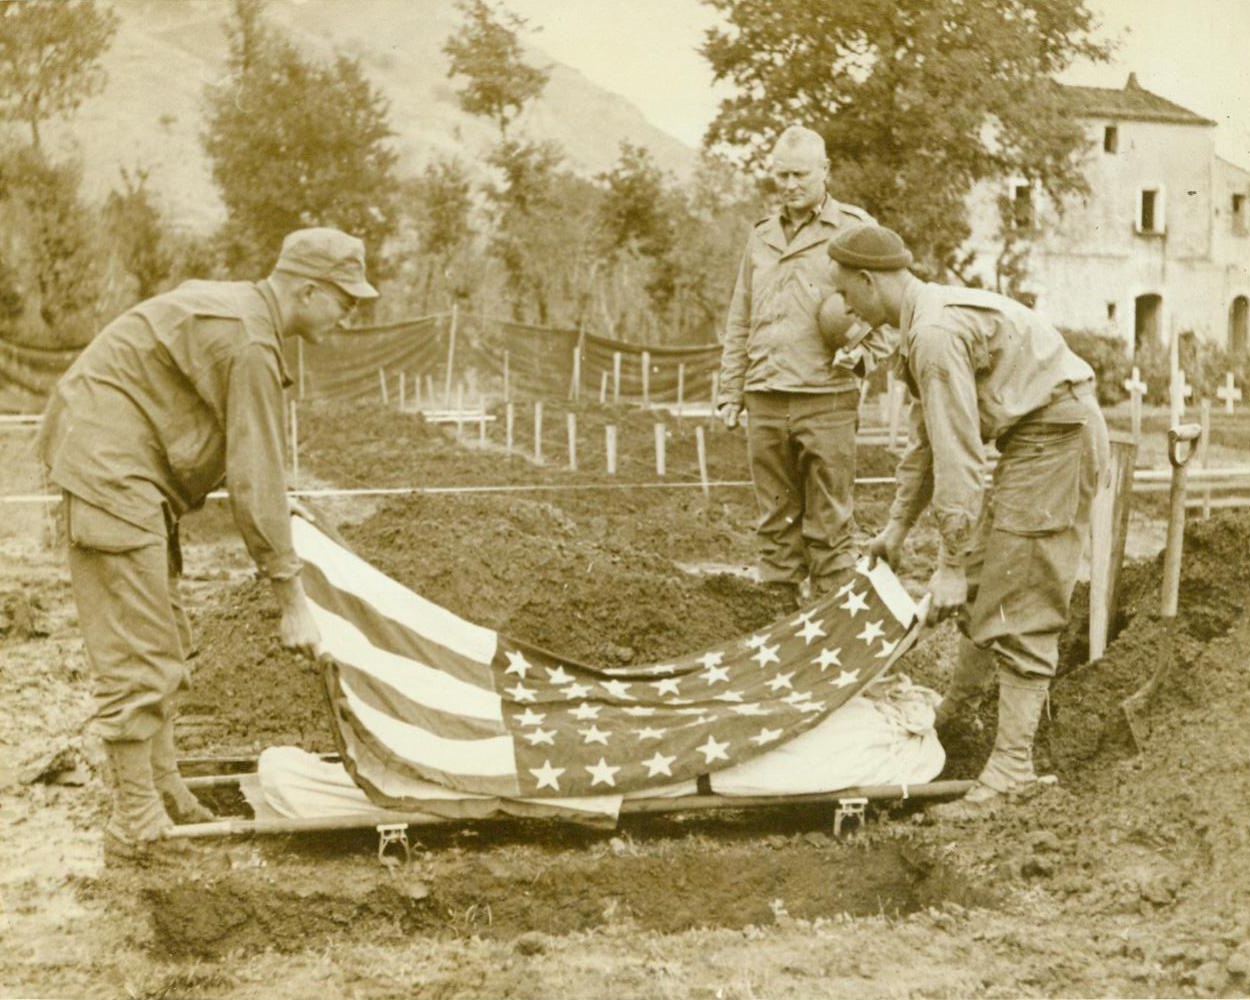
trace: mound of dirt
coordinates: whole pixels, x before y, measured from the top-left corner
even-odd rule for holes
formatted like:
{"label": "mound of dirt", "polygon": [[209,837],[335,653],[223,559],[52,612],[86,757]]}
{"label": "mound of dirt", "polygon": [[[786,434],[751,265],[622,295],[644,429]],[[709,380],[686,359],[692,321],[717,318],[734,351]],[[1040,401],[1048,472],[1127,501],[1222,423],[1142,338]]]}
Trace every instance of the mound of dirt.
{"label": "mound of dirt", "polygon": [[[1193,669],[1211,641],[1227,634],[1241,619],[1250,603],[1250,513],[1227,511],[1206,521],[1194,519],[1187,523],[1177,618],[1169,620],[1158,617],[1163,554],[1153,560],[1129,564],[1123,569],[1117,630],[1103,657],[1088,664],[1088,588],[1081,584],[1074,596],[1072,618],[1061,644],[1060,676],[1052,687],[1049,714],[1043,717],[1037,741],[1038,767],[1056,773],[1062,782],[1078,788],[1090,767],[1104,768],[1136,753],[1138,748],[1120,703],[1144,685],[1160,667],[1174,679],[1183,676],[1189,688],[1201,687],[1209,681]],[[982,728],[955,733],[947,743],[949,777],[974,777],[989,754],[996,723],[996,706],[991,696],[981,710]],[[1139,732],[1149,724],[1151,714],[1165,711],[1166,690],[1158,692],[1150,709],[1136,714]]]}
{"label": "mound of dirt", "polygon": [[[601,532],[582,531],[559,507],[543,501],[496,495],[413,495],[389,500],[368,520],[343,532],[354,551],[400,582],[465,619],[555,651],[570,659],[606,667],[653,662],[749,632],[785,613],[776,596],[745,578],[729,575],[691,576],[663,557],[620,540],[611,528],[621,520],[606,514]],[[232,591],[196,623],[201,654],[194,662],[193,699],[183,712],[209,720],[183,741],[188,747],[215,742],[255,748],[277,742],[293,742],[310,749],[328,749],[329,729],[321,691],[310,669],[277,645],[277,610],[264,584],[253,582]],[[686,521],[691,531],[700,514],[696,510]]]}

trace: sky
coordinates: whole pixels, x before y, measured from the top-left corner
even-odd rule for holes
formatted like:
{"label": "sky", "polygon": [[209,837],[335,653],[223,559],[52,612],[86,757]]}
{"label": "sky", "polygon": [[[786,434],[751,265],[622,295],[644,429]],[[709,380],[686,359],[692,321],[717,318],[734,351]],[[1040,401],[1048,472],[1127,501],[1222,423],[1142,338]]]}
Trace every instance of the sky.
{"label": "sky", "polygon": [[[698,52],[705,30],[718,24],[718,14],[698,0],[505,0],[507,7],[542,29],[526,39],[550,56],[577,69],[597,83],[631,100],[653,124],[695,146],[727,91],[714,87],[708,64]],[[1111,64],[1074,67],[1061,78],[1067,83],[1121,88],[1132,69],[1143,87],[1219,123],[1215,146],[1220,155],[1250,169],[1250,0],[1086,0],[1103,25],[1103,37],[1122,40]]]}

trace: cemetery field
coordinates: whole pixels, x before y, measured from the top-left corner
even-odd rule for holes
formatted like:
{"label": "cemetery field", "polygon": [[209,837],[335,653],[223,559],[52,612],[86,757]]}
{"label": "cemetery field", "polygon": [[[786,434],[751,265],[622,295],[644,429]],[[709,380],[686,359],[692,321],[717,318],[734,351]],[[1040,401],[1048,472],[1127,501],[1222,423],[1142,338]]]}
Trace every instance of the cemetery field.
{"label": "cemetery field", "polygon": [[[1116,636],[1102,661],[1085,664],[1086,592],[1080,586],[1050,709],[1038,740],[1039,762],[1059,784],[973,827],[932,823],[915,801],[876,809],[852,836],[834,838],[829,807],[803,806],[627,818],[613,831],[545,821],[467,822],[423,829],[410,865],[379,865],[373,831],[201,841],[189,861],[163,870],[104,870],[100,857],[105,801],[97,747],[83,730],[91,695],[62,553],[47,544],[53,522],[37,504],[9,504],[0,527],[1,842],[0,993],[7,996],[263,997],[352,996],[682,997],[1244,995],[1250,988],[1250,736],[1246,735],[1250,514],[1234,509],[1190,512],[1178,618],[1158,618],[1160,512],[1146,496],[1132,523]],[[300,406],[298,489],[357,492],[308,499],[362,557],[452,612],[580,660],[610,664],[647,663],[766,625],[781,611],[751,577],[754,517],[743,437],[702,420],[662,418],[665,473],[656,473],[654,414],[609,407],[546,407],[536,463],[533,407],[515,407],[512,454],[504,450],[502,410],[479,445],[477,425],[433,424],[391,408]],[[331,749],[318,678],[277,646],[275,610],[232,532],[225,504],[213,501],[185,522],[186,587],[198,641],[181,745],[188,756],[249,756],[274,743]],[[956,635],[943,625],[899,664],[915,682],[941,689],[950,670]],[[993,711],[950,746],[944,778],[973,778],[989,750]],[[0,495],[42,490],[17,433],[0,436]],[[1212,424],[1211,464],[1250,465],[1250,427],[1242,414]],[[1164,662],[1171,665],[1134,743],[1118,705]],[[857,473],[866,479],[889,478],[895,461],[866,417]],[[933,566],[935,531],[924,522],[909,543],[904,576],[916,588]],[[862,535],[881,525],[891,487],[865,483],[856,493]],[[1164,463],[1153,412],[1146,414],[1141,464]],[[577,416],[577,470],[569,468],[567,413]],[[616,427],[616,474],[606,475],[608,425]],[[217,810],[242,812],[235,796],[214,796]]]}

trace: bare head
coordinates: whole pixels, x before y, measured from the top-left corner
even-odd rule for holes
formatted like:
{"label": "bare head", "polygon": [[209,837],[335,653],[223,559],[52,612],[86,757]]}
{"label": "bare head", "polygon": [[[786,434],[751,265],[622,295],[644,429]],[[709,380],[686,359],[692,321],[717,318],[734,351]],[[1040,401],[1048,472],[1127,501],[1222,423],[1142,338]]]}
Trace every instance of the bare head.
{"label": "bare head", "polygon": [[784,130],[774,145],[771,158],[770,173],[786,210],[793,214],[808,212],[816,208],[825,197],[828,162],[823,138],[813,130],[793,124]]}

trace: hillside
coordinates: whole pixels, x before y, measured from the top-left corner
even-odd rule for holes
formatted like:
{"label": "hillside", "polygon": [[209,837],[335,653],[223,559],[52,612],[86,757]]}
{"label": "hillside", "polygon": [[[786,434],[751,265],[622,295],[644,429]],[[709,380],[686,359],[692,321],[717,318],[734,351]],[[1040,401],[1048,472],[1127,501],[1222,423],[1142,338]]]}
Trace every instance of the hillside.
{"label": "hillside", "polygon": [[[97,198],[119,183],[119,168],[149,170],[149,185],[174,223],[198,231],[218,223],[222,213],[200,140],[204,126],[203,99],[206,85],[223,78],[225,54],[224,20],[229,8],[224,0],[114,0],[121,26],[104,62],[109,81],[103,94],[84,105],[71,120],[47,127],[48,144],[60,152],[76,152],[83,161],[85,186]],[[327,57],[336,49],[359,58],[375,85],[389,98],[401,173],[413,173],[438,156],[457,155],[469,163],[479,159],[495,137],[494,126],[460,111],[440,47],[459,22],[452,0],[272,0],[266,16],[310,55]],[[551,77],[543,97],[524,115],[519,127],[528,137],[559,141],[572,168],[586,174],[603,170],[615,160],[622,139],[648,147],[662,167],[680,176],[689,172],[696,154],[683,143],[649,124],[633,104],[593,83],[580,73],[533,51],[530,61],[551,67]]]}

